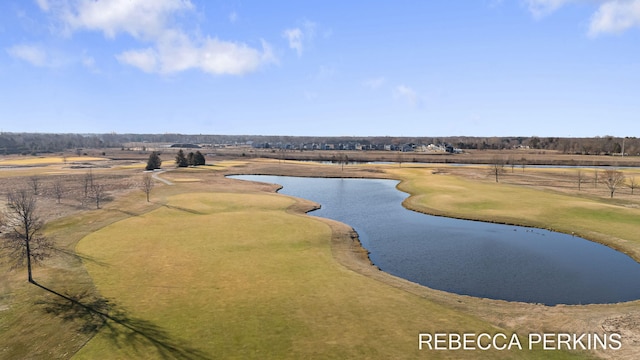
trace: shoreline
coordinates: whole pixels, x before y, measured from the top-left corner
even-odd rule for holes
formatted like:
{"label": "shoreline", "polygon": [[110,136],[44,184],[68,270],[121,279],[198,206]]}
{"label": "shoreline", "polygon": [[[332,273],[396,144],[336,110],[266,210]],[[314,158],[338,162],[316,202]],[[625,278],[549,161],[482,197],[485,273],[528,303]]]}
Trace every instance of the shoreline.
{"label": "shoreline", "polygon": [[[354,229],[348,225],[337,221],[320,217],[313,217],[331,228],[332,236],[330,245],[333,257],[342,266],[363,276],[371,278],[419,297],[477,317],[491,323],[497,327],[523,333],[540,331],[540,330],[561,332],[588,333],[599,331],[614,331],[624,334],[622,349],[615,352],[598,351],[589,353],[606,359],[633,358],[640,356],[640,348],[633,348],[628,344],[640,342],[640,319],[640,300],[617,303],[603,304],[570,305],[560,304],[552,306],[531,303],[489,299],[457,294],[430,288],[384,272],[372,263],[368,255],[368,250],[362,246]],[[249,164],[250,172],[232,170],[223,176],[236,175],[266,175],[341,178],[359,178],[386,179],[399,181],[398,188],[403,181],[384,171],[373,172],[369,169],[360,169],[356,174],[351,171],[345,174],[335,174],[335,170],[320,174],[319,171],[306,171],[300,175],[295,175],[296,171],[286,171],[270,169],[257,169]],[[306,199],[296,198],[296,204],[287,210],[305,216],[315,208],[316,204]],[[609,242],[594,240],[581,234],[582,238],[602,244],[628,255],[638,262],[638,257],[631,255],[633,249],[622,247],[628,251],[622,251]],[[406,204],[414,194],[408,191],[397,189],[410,194],[401,205],[410,210],[430,215],[452,217],[442,214],[430,213]],[[527,224],[509,224],[518,226],[535,227]],[[457,217],[465,220],[478,221],[482,220]],[[366,176],[361,172],[368,170],[366,174],[374,176]]]}
{"label": "shoreline", "polygon": [[[297,177],[337,179],[380,179],[398,181],[395,189],[409,195],[401,204],[405,209],[426,215],[468,221],[479,222],[544,230],[573,236],[608,247],[629,256],[636,262],[640,264],[640,258],[636,257],[631,249],[596,238],[592,238],[573,232],[567,232],[549,227],[541,227],[523,222],[519,223],[496,220],[476,219],[443,212],[429,211],[412,204],[411,199],[417,195],[400,188],[404,180],[391,177],[343,177],[315,175],[298,176],[288,175],[277,175],[261,173],[245,173],[241,174],[228,174],[223,176],[227,177],[241,175]],[[614,303],[590,304],[581,305],[575,304],[564,304],[548,305],[536,303],[485,298],[459,294],[435,289],[386,273],[374,264],[368,255],[371,252],[362,245],[359,239],[358,234],[350,225],[331,219],[318,216],[313,218],[321,219],[331,227],[333,232],[341,235],[336,238],[335,234],[332,239],[332,250],[336,249],[357,255],[353,260],[367,265],[390,276],[431,290],[438,291],[453,295],[501,302],[540,305],[548,307],[561,306],[611,305],[640,302],[640,299]],[[295,214],[301,212],[305,215],[320,208],[320,205],[310,200],[289,195],[281,194],[294,198],[298,201],[314,204],[311,208],[291,209]],[[279,184],[272,184],[277,187],[273,192],[278,193],[284,187]],[[341,246],[343,242],[349,243],[346,250]],[[343,263],[346,267],[352,267],[352,263]],[[363,253],[365,258],[360,258]],[[340,257],[346,259],[351,257]],[[359,265],[354,268],[361,268]]]}

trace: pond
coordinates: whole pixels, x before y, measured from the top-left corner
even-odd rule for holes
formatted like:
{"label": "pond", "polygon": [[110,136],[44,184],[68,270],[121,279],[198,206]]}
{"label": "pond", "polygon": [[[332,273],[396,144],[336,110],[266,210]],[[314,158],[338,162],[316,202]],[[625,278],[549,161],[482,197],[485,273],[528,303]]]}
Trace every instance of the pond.
{"label": "pond", "polygon": [[409,195],[396,189],[398,182],[393,180],[310,178],[256,175],[248,176],[242,175],[231,178],[279,184],[283,186],[280,193],[311,200],[321,204],[321,209],[311,212],[311,215],[334,219],[349,225],[358,233],[361,243],[370,253],[370,260],[383,271],[429,287],[454,293],[501,300],[548,304],[569,304],[613,303],[640,299],[640,264],[624,254],[602,245],[569,235],[545,230],[431,216],[405,209],[400,203]]}

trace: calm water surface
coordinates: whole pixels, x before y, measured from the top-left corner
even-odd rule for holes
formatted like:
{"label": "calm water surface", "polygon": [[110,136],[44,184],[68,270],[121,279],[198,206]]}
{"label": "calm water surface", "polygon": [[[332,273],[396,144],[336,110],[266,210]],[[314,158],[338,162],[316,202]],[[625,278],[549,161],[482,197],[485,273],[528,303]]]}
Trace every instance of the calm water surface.
{"label": "calm water surface", "polygon": [[640,299],[640,265],[628,256],[604,246],[576,237],[544,230],[430,216],[405,209],[400,203],[409,195],[396,189],[397,180],[308,178],[269,176],[232,176],[237,179],[275,183],[283,186],[281,193],[311,200],[321,204],[321,209],[309,214],[337,220],[350,225],[357,231],[363,246],[369,251],[372,262],[382,270],[392,274],[432,288],[460,294],[504,300],[550,304],[565,304],[610,303]]}

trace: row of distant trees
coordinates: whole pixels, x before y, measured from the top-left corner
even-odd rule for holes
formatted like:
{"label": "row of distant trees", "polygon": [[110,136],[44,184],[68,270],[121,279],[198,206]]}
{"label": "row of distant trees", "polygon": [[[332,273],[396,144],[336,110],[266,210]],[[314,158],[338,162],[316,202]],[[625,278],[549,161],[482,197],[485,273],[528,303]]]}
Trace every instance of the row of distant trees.
{"label": "row of distant trees", "polygon": [[10,189],[6,194],[6,204],[0,212],[0,251],[14,262],[13,267],[21,266],[26,262],[29,282],[35,283],[32,272],[32,266],[50,256],[54,248],[53,241],[42,233],[45,223],[39,214],[39,201],[54,198],[57,205],[64,199],[78,200],[82,206],[90,205],[99,210],[103,203],[111,199],[110,191],[129,187],[130,183],[117,177],[109,176],[96,176],[90,168],[84,175],[41,177],[36,175],[26,178],[18,188]]}
{"label": "row of distant trees", "polygon": [[109,198],[108,191],[109,188],[115,189],[116,185],[111,186],[107,186],[108,180],[104,177],[97,178],[90,168],[84,175],[71,177],[61,176],[55,177],[45,182],[43,177],[36,175],[31,176],[23,183],[23,187],[35,196],[42,196],[56,199],[56,203],[60,204],[62,199],[70,196],[79,200],[83,206],[93,202],[98,210],[103,202]]}
{"label": "row of distant trees", "polygon": [[[622,171],[615,169],[605,169],[603,170],[595,169],[593,181],[595,187],[599,184],[604,184],[609,191],[611,199],[618,188],[625,186],[630,187],[632,196],[639,184],[633,176],[626,177]],[[501,158],[494,158],[489,167],[489,174],[494,177],[496,182],[499,182],[500,178],[505,171],[505,167],[509,162]],[[578,190],[582,190],[582,184],[588,181],[585,172],[579,169],[577,173],[577,178]],[[526,166],[526,162],[520,163],[523,173]],[[515,166],[515,162],[510,162],[512,173]]]}
{"label": "row of distant trees", "polygon": [[355,142],[365,145],[391,144],[398,145],[411,143],[420,144],[439,144],[446,143],[462,149],[511,149],[521,147],[543,150],[556,150],[566,153],[596,155],[625,153],[631,155],[640,155],[640,138],[608,136],[585,138],[542,137],[534,136],[488,137],[454,136],[450,137],[391,137],[385,136],[371,137],[268,136],[228,135],[195,135],[173,134],[96,134],[90,135],[68,134],[13,133],[0,133],[0,154],[58,152],[71,149],[86,148],[116,148],[132,142],[214,144],[243,144],[251,142],[256,143],[290,144],[313,143],[346,143]]}
{"label": "row of distant trees", "polygon": [[633,137],[618,137],[610,136],[586,138],[539,137],[535,136],[531,137],[451,137],[436,139],[453,145],[462,149],[495,150],[523,148],[542,150],[554,150],[569,154],[598,155],[611,155],[624,153],[628,155],[640,155],[640,139]]}
{"label": "row of distant trees", "polygon": [[[615,193],[617,189],[625,185],[631,189],[631,194],[634,195],[634,189],[637,188],[638,184],[636,181],[634,176],[626,177],[623,172],[615,169],[607,169],[602,171],[602,174],[596,169],[594,173],[594,184],[596,187],[598,183],[604,184],[609,191],[611,199],[613,198]],[[581,169],[578,172],[578,189],[581,190],[581,184],[585,176],[583,175]]]}
{"label": "row of distant trees", "polygon": [[102,135],[61,134],[25,133],[12,133],[2,132],[0,135],[0,155],[15,154],[29,154],[55,152],[61,152],[66,150],[75,149],[120,147],[121,143],[114,138],[110,138]]}

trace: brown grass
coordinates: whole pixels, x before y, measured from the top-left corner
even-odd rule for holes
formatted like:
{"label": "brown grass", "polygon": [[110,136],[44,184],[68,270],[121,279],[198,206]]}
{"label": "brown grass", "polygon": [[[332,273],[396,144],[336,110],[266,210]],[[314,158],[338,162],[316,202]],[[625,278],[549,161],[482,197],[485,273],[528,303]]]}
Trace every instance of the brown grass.
{"label": "brown grass", "polygon": [[[137,217],[166,205],[171,197],[184,193],[203,192],[250,193],[275,191],[274,185],[242,183],[223,178],[225,174],[259,174],[404,179],[407,187],[414,176],[455,180],[436,182],[453,195],[472,184],[490,189],[496,184],[483,167],[457,167],[415,164],[371,165],[349,165],[344,167],[291,161],[241,159],[232,163],[221,163],[197,169],[190,168],[166,173],[161,176],[175,182],[173,186],[157,183],[151,195],[152,203],[145,203],[143,192],[135,188],[140,172],[141,162],[124,161],[109,163],[110,168],[92,170],[109,179],[118,195],[100,211],[81,206],[75,195],[63,200],[62,206],[44,195],[42,204],[49,222],[47,233],[57,238],[59,247],[66,253],[59,253],[35,272],[36,280],[59,291],[72,294],[84,293],[88,297],[100,296],[81,261],[72,254],[75,244],[83,237],[118,221]],[[456,318],[450,325],[453,330],[462,329],[464,319],[472,319],[479,329],[489,323],[491,327],[520,333],[548,331],[585,332],[617,331],[623,334],[623,350],[615,353],[600,351],[599,356],[613,358],[636,358],[640,351],[634,344],[640,340],[640,307],[637,302],[609,305],[569,306],[547,306],[480,299],[433,290],[384,273],[371,266],[353,231],[346,225],[327,220],[320,220],[330,227],[331,255],[348,269],[375,281],[375,289],[396,288],[403,302],[441,311]],[[56,298],[27,283],[21,270],[0,278],[0,314],[3,320],[0,327],[0,357],[15,358],[67,358],[93,336],[94,332],[78,332],[78,321],[67,321],[52,315],[43,315],[42,306]],[[622,188],[612,203],[603,189],[586,187],[579,191],[572,186],[571,169],[516,169],[513,173],[507,172],[501,179],[501,186],[564,197],[580,204],[588,202],[634,209],[640,202]],[[82,176],[86,169],[71,169],[52,165],[46,166],[0,170],[0,180],[5,187],[19,186],[34,174],[41,175],[46,183],[58,176]],[[303,212],[314,206],[308,202],[296,201],[287,210],[294,215]],[[100,259],[89,257],[84,262],[100,269]],[[444,205],[455,198],[444,194],[437,202]],[[455,211],[439,208],[423,208],[426,212]],[[378,298],[365,299],[367,303],[380,305]],[[211,209],[207,206],[190,209],[201,212]],[[400,318],[413,312],[397,310]],[[415,206],[425,206],[417,195]],[[368,281],[358,280],[353,283],[362,286]],[[349,339],[357,338],[358,332],[351,332]],[[320,348],[311,342],[303,346]],[[536,209],[529,209],[530,215],[535,215]],[[379,335],[389,330],[380,328]],[[368,316],[366,310],[358,316]],[[555,352],[546,355],[563,356]],[[634,248],[623,244],[626,250]],[[457,354],[440,354],[445,357]]]}

